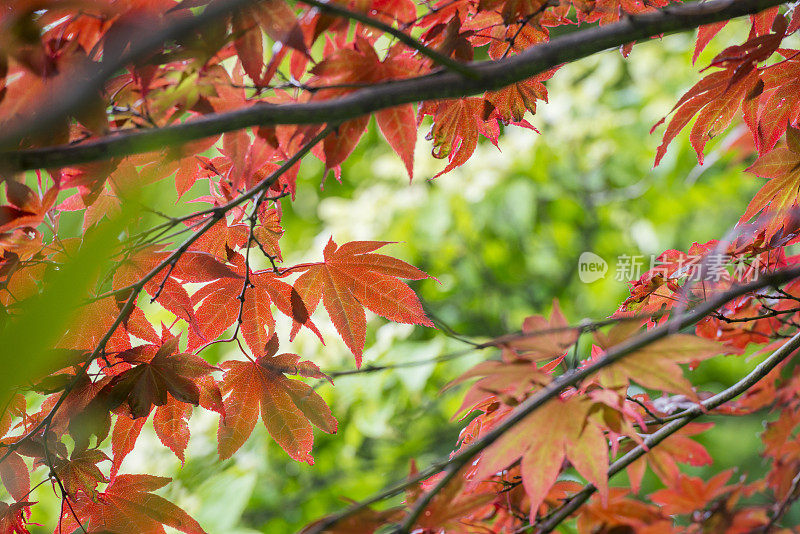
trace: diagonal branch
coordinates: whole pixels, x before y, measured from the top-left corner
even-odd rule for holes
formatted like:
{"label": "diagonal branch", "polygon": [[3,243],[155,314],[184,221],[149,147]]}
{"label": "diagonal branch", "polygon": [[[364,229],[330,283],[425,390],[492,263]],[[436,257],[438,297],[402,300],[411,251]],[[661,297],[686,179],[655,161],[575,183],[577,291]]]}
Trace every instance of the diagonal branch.
{"label": "diagonal branch", "polygon": [[378,495],[355,504],[321,522],[304,534],[319,534],[337,522],[376,502],[394,495],[406,488],[444,470],[445,474],[434,487],[418,499],[404,521],[403,526],[412,525],[434,497],[461,468],[527,416],[561,393],[563,389],[575,385],[596,372],[655,342],[697,322],[728,302],[738,297],[765,287],[775,287],[800,277],[800,266],[760,275],[759,279],[747,284],[739,285],[717,295],[676,318],[672,319],[657,327],[645,332],[609,349],[605,356],[588,366],[565,373],[514,408],[502,422],[448,460],[437,463],[405,481],[397,484]]}
{"label": "diagonal branch", "polygon": [[[798,332],[747,375],[734,385],[718,394],[677,415],[679,418],[666,425],[644,439],[643,443],[634,448],[612,464],[608,470],[609,478],[622,470],[644,455],[651,449],[695,419],[731,400],[743,393],[756,384],[778,365],[800,348],[800,332]],[[595,486],[590,483],[572,497],[566,505],[540,525],[530,525],[516,532],[526,532],[536,528],[537,534],[550,532],[586,502],[596,490]]]}
{"label": "diagonal branch", "polygon": [[321,122],[340,122],[397,105],[422,101],[463,97],[501,88],[522,81],[566,62],[574,61],[623,44],[664,34],[689,30],[706,24],[752,14],[786,2],[782,0],[714,0],[676,6],[636,16],[631,16],[613,24],[577,31],[533,47],[516,56],[498,60],[470,63],[469,67],[479,76],[475,79],[467,79],[459,73],[445,72],[377,84],[335,99],[305,103],[276,105],[263,103],[225,113],[214,114],[169,127],[109,136],[73,146],[66,145],[0,153],[0,166],[11,171],[64,166],[162,149],[166,146],[181,143],[251,126],[285,124],[317,124]]}

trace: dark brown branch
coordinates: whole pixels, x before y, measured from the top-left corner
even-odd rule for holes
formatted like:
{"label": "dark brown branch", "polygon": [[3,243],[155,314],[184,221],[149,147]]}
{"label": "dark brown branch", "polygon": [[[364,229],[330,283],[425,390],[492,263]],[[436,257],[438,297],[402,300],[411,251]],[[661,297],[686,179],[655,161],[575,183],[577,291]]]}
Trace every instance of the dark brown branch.
{"label": "dark brown branch", "polygon": [[[734,385],[718,394],[679,414],[680,418],[666,425],[644,439],[643,443],[630,451],[611,465],[608,470],[608,477],[613,476],[631,464],[654,447],[695,419],[731,400],[743,393],[756,384],[765,377],[778,365],[796,351],[800,346],[800,331],[773,353],[746,376]],[[530,525],[517,532],[525,532],[535,528],[537,533],[544,533],[552,531],[564,520],[586,502],[596,490],[595,486],[590,483],[582,490],[572,497],[566,505],[540,525]]]}
{"label": "dark brown branch", "polygon": [[662,418],[653,412],[644,402],[629,395],[625,395],[627,400],[636,404],[644,410],[646,414],[650,416],[655,424],[664,424],[666,421]]}
{"label": "dark brown branch", "polygon": [[616,23],[574,32],[531,48],[516,56],[499,60],[470,63],[469,67],[478,75],[478,79],[466,79],[458,73],[438,73],[380,84],[354,92],[340,98],[296,104],[277,105],[262,103],[227,113],[212,114],[174,126],[111,136],[72,146],[60,146],[21,151],[10,151],[0,154],[0,166],[12,171],[63,166],[157,150],[173,145],[257,125],[296,124],[316,124],[320,122],[340,122],[383,109],[403,104],[431,100],[463,97],[501,88],[524,80],[564,63],[574,61],[623,44],[664,34],[690,30],[702,25],[756,13],[785,2],[781,0],[715,0],[675,6],[650,13],[627,17]]}
{"label": "dark brown branch", "polygon": [[776,504],[775,508],[768,522],[760,528],[752,530],[750,534],[767,534],[772,530],[788,511],[792,505],[800,496],[797,489],[800,488],[800,472],[798,472],[793,479],[786,495],[780,502]]}
{"label": "dark brown branch", "polygon": [[[364,374],[369,374],[386,370],[416,367],[420,366],[437,364],[456,359],[472,353],[475,349],[470,348],[441,355],[436,357],[420,360],[374,365],[367,365],[357,369],[348,369],[336,371],[325,372],[324,375],[334,378]],[[321,383],[326,383],[327,381],[321,379]]]}
{"label": "dark brown branch", "polygon": [[588,366],[570,371],[560,376],[520,404],[498,425],[448,460],[436,463],[408,480],[397,484],[377,495],[353,505],[321,522],[305,534],[318,534],[341,520],[374,503],[394,495],[406,488],[444,470],[445,474],[433,488],[420,497],[402,525],[412,524],[434,497],[461,468],[527,416],[561,393],[565,388],[576,385],[589,376],[637,351],[686,327],[692,325],[735,298],[765,287],[774,287],[800,277],[800,266],[785,270],[762,274],[758,280],[731,288],[700,304],[682,315],[613,347],[600,359]]}
{"label": "dark brown branch", "polygon": [[713,317],[728,324],[757,321],[762,319],[778,317],[783,315],[792,314],[800,312],[800,308],[793,308],[785,310],[780,310],[772,309],[767,306],[762,304],[763,307],[769,311],[761,315],[748,317],[736,318],[729,318],[721,314],[714,314]]}

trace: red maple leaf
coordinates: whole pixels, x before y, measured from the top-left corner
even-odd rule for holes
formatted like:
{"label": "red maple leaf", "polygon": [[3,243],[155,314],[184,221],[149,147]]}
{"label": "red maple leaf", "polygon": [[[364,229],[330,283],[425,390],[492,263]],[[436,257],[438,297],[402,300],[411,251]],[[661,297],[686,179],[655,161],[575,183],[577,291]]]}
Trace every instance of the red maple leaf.
{"label": "red maple leaf", "polygon": [[[224,278],[238,278],[239,276],[209,253],[196,251],[185,251],[171,269],[166,265],[161,271],[144,285],[144,290],[167,310],[195,327],[196,323],[191,299],[181,282],[206,282]],[[136,283],[170,256],[170,252],[160,250],[156,247],[148,247],[122,261],[115,272],[112,286],[115,290],[125,288]]]}
{"label": "red maple leaf", "polygon": [[758,158],[754,164],[747,169],[747,171],[770,180],[756,193],[739,222],[747,222],[761,211],[768,211],[771,217],[766,223],[765,228],[767,238],[773,235],[784,225],[784,218],[792,208],[798,205],[798,195],[800,195],[800,130],[789,125],[786,135],[787,144],[774,149]]}
{"label": "red maple leaf", "polygon": [[[662,442],[628,467],[627,472],[631,482],[631,487],[635,492],[639,491],[646,467],[649,466],[665,485],[669,485],[680,476],[681,472],[678,463],[688,464],[697,467],[711,464],[713,460],[703,445],[690,437],[708,430],[714,424],[706,423],[692,423],[667,438]],[[620,449],[625,452],[637,445],[629,442]]]}
{"label": "red maple leaf", "polygon": [[[353,241],[339,247],[331,238],[324,249],[324,262],[299,266],[293,270],[304,271],[293,285],[311,314],[321,300],[339,334],[355,357],[356,365],[360,367],[366,332],[366,322],[365,307],[377,314],[395,322],[433,326],[432,322],[427,317],[416,294],[397,278],[418,280],[430,277],[426,273],[400,260],[381,254],[371,253],[389,243],[380,241]],[[292,335],[300,328],[295,324]]]}
{"label": "red maple leaf", "polygon": [[5,232],[13,228],[22,227],[36,227],[42,220],[46,212],[51,209],[59,191],[57,187],[51,187],[41,199],[33,190],[23,183],[12,180],[6,180],[6,196],[10,204],[0,206],[0,232]]}
{"label": "red maple leaf", "polygon": [[68,494],[73,497],[77,495],[79,491],[93,500],[97,499],[98,494],[97,489],[98,484],[108,482],[108,480],[103,474],[97,464],[103,461],[110,461],[107,455],[101,451],[94,449],[73,451],[69,458],[57,458],[53,463],[53,470],[59,478]]}
{"label": "red maple leaf", "polygon": [[526,417],[516,425],[514,432],[504,434],[484,451],[480,459],[474,476],[478,479],[488,478],[521,458],[521,469],[522,481],[530,500],[531,512],[533,516],[557,478],[565,458],[570,460],[578,472],[595,485],[605,500],[608,494],[607,471],[609,462],[608,455],[608,443],[601,429],[588,419],[594,404],[585,398],[574,396],[568,399],[554,399]]}
{"label": "red maple leaf", "polygon": [[763,68],[761,76],[764,84],[758,116],[758,122],[753,132],[757,147],[760,153],[771,150],[786,131],[788,125],[796,123],[800,117],[800,60],[797,56],[800,51],[794,50],[781,50],[780,52],[788,57],[785,61]]}
{"label": "red maple leaf", "polygon": [[729,469],[714,476],[706,482],[698,477],[692,477],[681,473],[677,479],[667,488],[656,491],[650,495],[651,500],[661,506],[664,513],[670,515],[687,514],[704,507],[713,500],[735,490],[737,486],[726,486],[726,482],[730,479],[733,471]]}
{"label": "red maple leaf", "polygon": [[[656,166],[665,154],[668,145],[696,114],[697,118],[690,132],[690,141],[696,152],[699,162],[703,164],[703,150],[708,140],[727,129],[740,106],[744,108],[745,119],[750,125],[754,124],[758,106],[758,98],[764,86],[755,64],[766,61],[777,49],[786,33],[786,21],[781,17],[781,22],[773,26],[774,33],[753,37],[743,44],[726,48],[714,58],[709,67],[718,67],[724,69],[712,73],[701,80],[685,93],[673,108],[674,114],[667,127],[661,144],[658,148],[655,162]],[[653,130],[665,121],[666,117],[653,126]]]}
{"label": "red maple leaf", "polygon": [[167,404],[169,394],[175,399],[188,404],[198,405],[200,401],[200,388],[195,381],[201,377],[209,374],[215,368],[197,356],[183,353],[177,354],[179,338],[166,335],[161,346],[142,345],[121,353],[114,357],[114,363],[132,366],[116,375],[101,390],[100,395],[112,411],[125,402],[134,418],[145,417],[150,413],[152,406],[163,406]]}
{"label": "red maple leaf", "polygon": [[201,526],[183,510],[171,502],[152,492],[171,482],[170,478],[139,474],[126,474],[116,476],[109,484],[104,492],[98,494],[96,501],[80,493],[71,503],[75,514],[66,506],[61,518],[63,531],[71,532],[78,527],[74,515],[81,519],[82,526],[90,532],[113,532],[117,534],[135,534],[164,532],[163,525],[169,526],[188,534],[206,534]]}
{"label": "red maple leaf", "polygon": [[269,433],[291,458],[313,464],[311,453],[313,442],[312,424],[327,433],[336,433],[337,422],[326,403],[312,387],[302,381],[287,378],[286,374],[317,378],[325,377],[317,366],[308,361],[301,361],[298,355],[286,353],[275,355],[278,347],[277,336],[273,336],[265,348],[265,352],[254,361],[226,361],[220,365],[226,371],[222,381],[225,415],[221,418],[218,433],[218,452],[222,459],[229,458],[241,447],[253,431],[260,411],[262,420]]}
{"label": "red maple leaf", "polygon": [[16,502],[10,505],[4,502],[0,501],[0,533],[5,534],[30,534],[26,527],[27,519],[30,515],[30,506],[37,503],[33,502]]}
{"label": "red maple leaf", "polygon": [[496,145],[499,136],[496,121],[484,122],[494,110],[494,106],[483,98],[472,97],[451,101],[429,101],[422,104],[419,109],[418,116],[419,123],[425,115],[433,115],[433,124],[426,138],[433,141],[432,155],[438,159],[448,158],[448,165],[433,177],[438,177],[464,164],[474,152],[477,146],[479,135],[483,135]]}
{"label": "red maple leaf", "polygon": [[[269,269],[250,272],[248,279],[249,287],[242,293],[243,283],[241,279],[221,278],[205,285],[192,295],[191,300],[197,307],[195,313],[198,323],[198,327],[189,331],[189,349],[193,350],[208,342],[215,340],[239,319],[239,311],[241,306],[241,332],[246,342],[254,353],[261,354],[266,343],[273,333],[275,322],[272,312],[273,303],[279,311],[293,320],[295,329],[306,326],[319,336],[319,332],[310,318],[310,313],[298,292]],[[240,278],[244,278],[245,268],[245,261],[241,254],[232,254],[233,267]],[[239,300],[242,294],[244,301]]]}
{"label": "red maple leaf", "polygon": [[[317,86],[351,84],[370,84],[388,80],[406,78],[419,72],[420,63],[401,45],[391,47],[383,60],[378,56],[370,42],[358,34],[351,47],[341,48],[330,54],[310,71],[316,76],[310,83]],[[413,178],[413,159],[417,133],[412,105],[408,104],[382,110],[375,113],[377,124],[383,135],[403,162],[410,178]],[[367,125],[369,116],[348,121],[341,125],[338,130],[324,141],[323,150],[327,169],[336,169],[337,177],[340,172],[339,167],[356,146]],[[331,98],[351,91],[347,89],[329,89],[318,91],[314,98]]]}
{"label": "red maple leaf", "polygon": [[[672,523],[656,507],[646,504],[631,497],[630,492],[622,488],[611,488],[609,494],[608,503],[603,503],[595,500],[584,507],[578,519],[578,532],[584,533],[595,532],[640,532],[663,533],[672,532]],[[651,531],[645,530],[649,527],[653,527]]]}
{"label": "red maple leaf", "polygon": [[27,465],[20,455],[12,452],[0,465],[0,479],[5,490],[16,500],[23,500],[27,497],[30,490],[30,477]]}

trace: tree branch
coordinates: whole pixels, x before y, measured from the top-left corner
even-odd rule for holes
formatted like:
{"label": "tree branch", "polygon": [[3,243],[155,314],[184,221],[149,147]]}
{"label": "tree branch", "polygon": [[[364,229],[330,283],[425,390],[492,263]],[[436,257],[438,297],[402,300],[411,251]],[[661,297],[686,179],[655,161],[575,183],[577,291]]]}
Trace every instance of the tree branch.
{"label": "tree branch", "polygon": [[[666,425],[644,439],[643,443],[634,448],[612,464],[608,470],[608,478],[618,473],[660,443],[695,419],[731,400],[748,390],[762,379],[779,364],[787,358],[800,347],[800,332],[798,332],[747,375],[734,385],[718,394],[679,414],[679,418]],[[538,527],[537,534],[550,532],[588,500],[597,489],[591,482],[571,498],[567,504]],[[525,532],[537,527],[537,525],[530,525],[516,532]]]}
{"label": "tree branch", "polygon": [[[407,103],[461,97],[499,89],[534,76],[566,62],[574,61],[630,42],[663,34],[689,30],[707,24],[755,13],[786,2],[782,0],[715,0],[674,6],[650,13],[628,17],[614,24],[577,31],[531,48],[516,56],[494,61],[475,62],[467,65],[478,75],[478,79],[466,79],[458,73],[439,73],[378,84],[335,99],[296,104],[277,105],[262,103],[230,112],[209,115],[169,127],[108,136],[81,144],[0,153],[0,167],[13,171],[50,167],[58,167],[157,150],[164,147],[256,125],[297,124],[316,124],[322,122],[341,122],[379,110]],[[237,4],[244,0],[231,0]]]}

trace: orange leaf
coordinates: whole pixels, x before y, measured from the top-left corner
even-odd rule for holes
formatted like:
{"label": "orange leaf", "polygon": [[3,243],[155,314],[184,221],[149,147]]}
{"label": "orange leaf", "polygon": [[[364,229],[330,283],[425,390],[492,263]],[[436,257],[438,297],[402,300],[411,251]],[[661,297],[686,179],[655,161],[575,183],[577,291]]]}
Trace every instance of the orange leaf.
{"label": "orange leaf", "polygon": [[36,502],[17,502],[10,505],[4,502],[0,501],[0,532],[7,534],[30,534],[26,527],[27,519],[30,515],[30,506]]}
{"label": "orange leaf", "polygon": [[153,419],[153,423],[156,434],[162,443],[171,450],[173,451],[183,464],[185,460],[185,450],[188,444],[190,434],[188,424],[188,420],[192,413],[192,405],[180,402],[170,397],[165,405],[157,407]]}
{"label": "orange leaf", "polygon": [[118,414],[115,420],[114,428],[112,432],[111,443],[113,457],[111,471],[111,477],[114,478],[121,465],[125,457],[132,451],[144,425],[147,420],[145,417],[135,419],[125,414]]}
{"label": "orange leaf", "polygon": [[69,459],[63,458],[56,459],[54,463],[54,471],[58,475],[68,494],[72,496],[77,496],[77,492],[81,491],[90,498],[96,501],[98,496],[97,487],[99,483],[109,482],[96,464],[110,460],[106,454],[98,450],[90,449],[82,451],[73,451]]}
{"label": "orange leaf", "polygon": [[607,495],[608,443],[601,430],[587,420],[593,402],[579,397],[573,397],[566,400],[554,399],[522,420],[513,431],[506,433],[485,450],[480,458],[475,475],[479,479],[485,479],[504,469],[517,460],[522,459],[521,470],[523,483],[530,500],[532,516],[546,496],[551,486],[555,483],[564,459],[569,459],[578,471],[598,488],[604,499]]}
{"label": "orange leaf", "polygon": [[383,135],[403,162],[409,175],[410,180],[413,179],[413,165],[414,151],[417,135],[417,130],[413,106],[409,104],[383,110],[376,113],[377,123]]}
{"label": "orange leaf", "polygon": [[709,503],[720,496],[733,491],[735,486],[725,486],[734,471],[730,469],[718,474],[706,482],[700,478],[681,474],[671,487],[653,492],[650,496],[651,500],[661,506],[664,513],[669,515],[688,514],[698,509],[702,509]]}
{"label": "orange leaf", "polygon": [[295,283],[295,288],[311,314],[321,299],[334,325],[342,338],[355,357],[357,366],[361,366],[361,359],[366,333],[365,307],[377,314],[395,322],[433,326],[432,322],[426,317],[419,300],[412,290],[396,278],[417,279],[429,278],[427,274],[400,260],[371,252],[388,244],[387,242],[369,241],[358,241],[347,243],[338,248],[332,237],[324,248],[324,262],[302,266],[303,273]]}
{"label": "orange leaf", "polygon": [[[645,387],[682,394],[696,401],[697,397],[691,384],[683,375],[683,369],[678,365],[706,359],[726,352],[725,348],[715,341],[691,335],[676,334],[654,342],[599,371],[597,376],[604,385],[611,387],[628,384],[632,380]],[[602,335],[595,335],[595,339],[604,350],[610,347]],[[627,325],[619,328],[625,328],[631,325]],[[596,358],[602,357],[599,353]]]}
{"label": "orange leaf", "polygon": [[783,218],[791,208],[797,206],[800,193],[800,149],[798,140],[800,133],[796,128],[791,127],[787,128],[787,146],[777,148],[759,157],[754,164],[749,167],[747,171],[770,180],[756,193],[739,222],[746,222],[762,211],[770,211],[771,218],[766,227],[767,238],[771,236],[780,229],[783,224]]}
{"label": "orange leaf", "polygon": [[[119,534],[140,534],[146,532],[163,532],[163,525],[169,526],[188,534],[204,534],[202,527],[183,510],[164,498],[151,493],[169,483],[171,479],[147,475],[124,474],[115,477],[104,492],[100,494],[96,502],[85,496],[81,495],[74,499],[72,508],[85,528],[91,532],[113,532]],[[71,532],[78,527],[71,510],[66,507],[61,518],[65,531]]]}
{"label": "orange leaf", "polygon": [[275,356],[269,353],[253,362],[227,361],[220,366],[226,370],[222,384],[222,391],[225,396],[225,417],[221,419],[218,431],[218,451],[222,459],[228,458],[240,448],[251,434],[260,412],[265,426],[272,437],[286,452],[293,459],[313,464],[311,453],[313,442],[312,424],[327,433],[336,433],[337,423],[325,401],[308,385],[300,381],[287,378],[285,372],[308,376],[308,369],[313,368],[322,376],[316,366],[306,361],[301,362],[298,356],[293,354],[282,354]]}

